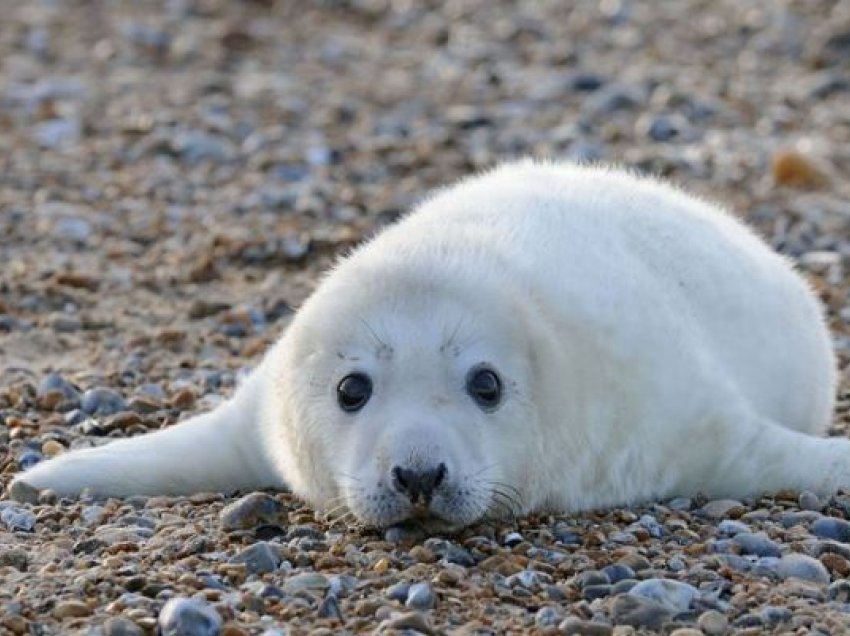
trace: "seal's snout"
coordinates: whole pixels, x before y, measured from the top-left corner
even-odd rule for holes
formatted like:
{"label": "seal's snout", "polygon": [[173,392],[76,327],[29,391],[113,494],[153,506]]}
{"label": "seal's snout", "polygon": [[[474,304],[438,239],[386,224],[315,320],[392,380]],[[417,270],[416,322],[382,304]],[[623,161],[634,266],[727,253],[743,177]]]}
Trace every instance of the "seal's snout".
{"label": "seal's snout", "polygon": [[396,490],[408,497],[414,505],[420,504],[429,505],[435,490],[445,481],[447,470],[445,463],[441,463],[435,467],[420,469],[405,468],[397,465],[392,468],[392,483]]}

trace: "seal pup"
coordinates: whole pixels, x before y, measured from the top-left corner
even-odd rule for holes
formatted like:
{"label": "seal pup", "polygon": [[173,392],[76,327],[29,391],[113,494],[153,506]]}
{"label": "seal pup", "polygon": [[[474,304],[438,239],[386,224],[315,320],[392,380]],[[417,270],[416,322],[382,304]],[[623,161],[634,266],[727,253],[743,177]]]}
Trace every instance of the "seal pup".
{"label": "seal pup", "polygon": [[743,497],[781,489],[806,489],[825,494],[850,485],[850,440],[821,438],[831,416],[836,379],[834,358],[819,302],[791,264],[725,211],[659,182],[607,168],[528,162],[511,163],[436,192],[404,219],[341,260],[302,307],[287,330],[232,398],[215,410],[159,432],[66,454],[39,464],[13,480],[13,495],[48,488],[65,497],[87,488],[99,495],[163,494],[287,487],[318,509],[342,511],[367,525],[385,526],[416,518],[462,527],[488,515],[537,511],[571,512],[678,496]]}

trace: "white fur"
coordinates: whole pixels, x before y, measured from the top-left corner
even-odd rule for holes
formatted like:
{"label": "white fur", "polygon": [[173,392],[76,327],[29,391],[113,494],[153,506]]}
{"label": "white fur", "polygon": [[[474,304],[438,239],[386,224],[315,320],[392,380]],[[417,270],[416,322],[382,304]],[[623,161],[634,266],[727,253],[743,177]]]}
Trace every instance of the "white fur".
{"label": "white fur", "polygon": [[[454,525],[467,524],[490,512],[573,511],[692,494],[740,497],[785,488],[830,492],[850,484],[850,440],[820,438],[831,417],[835,384],[834,360],[818,301],[790,264],[727,213],[658,182],[607,169],[523,162],[504,166],[437,193],[406,218],[342,261],[312,296],[248,382],[227,405],[166,431],[62,456],[28,470],[15,481],[73,496],[84,487],[105,495],[176,493],[286,485],[317,507],[348,511],[363,522],[385,526],[413,515],[412,505],[391,486],[391,467],[447,465],[448,479],[435,493],[430,513]],[[463,390],[467,370],[484,361],[500,372],[507,394],[498,410],[485,413]],[[341,378],[354,370],[370,373],[375,384],[372,399],[356,415],[340,411],[334,393]]]}

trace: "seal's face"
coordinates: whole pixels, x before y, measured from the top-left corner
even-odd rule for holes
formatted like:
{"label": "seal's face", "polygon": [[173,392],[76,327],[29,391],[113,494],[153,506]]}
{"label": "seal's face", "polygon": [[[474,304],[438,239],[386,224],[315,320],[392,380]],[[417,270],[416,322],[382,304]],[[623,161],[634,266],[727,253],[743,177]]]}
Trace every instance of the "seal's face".
{"label": "seal's face", "polygon": [[344,319],[338,315],[325,321],[310,319],[315,330],[295,365],[303,386],[298,390],[310,398],[296,418],[301,456],[297,458],[301,475],[313,471],[307,497],[335,517],[350,515],[368,525],[385,526],[415,518],[452,527],[467,525],[487,515],[505,516],[520,511],[525,463],[530,460],[524,440],[535,419],[530,398],[530,365],[523,333],[508,317],[441,300],[436,304],[429,293],[418,301],[392,302],[392,307],[373,305]]}

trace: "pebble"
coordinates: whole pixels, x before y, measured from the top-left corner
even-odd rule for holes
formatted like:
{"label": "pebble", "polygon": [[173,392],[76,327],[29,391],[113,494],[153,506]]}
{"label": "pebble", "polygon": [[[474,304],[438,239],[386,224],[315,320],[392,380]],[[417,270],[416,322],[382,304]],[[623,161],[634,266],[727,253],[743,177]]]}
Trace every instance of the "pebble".
{"label": "pebble", "polygon": [[814,521],[811,526],[811,532],[817,537],[824,539],[830,539],[844,543],[850,543],[850,522],[845,520],[832,517],[824,517]]}
{"label": "pebble", "polygon": [[551,606],[544,606],[537,611],[535,615],[535,624],[539,627],[544,628],[557,626],[563,619],[563,614],[560,608]]}
{"label": "pebble", "polygon": [[683,582],[667,579],[654,578],[645,580],[632,587],[628,594],[632,596],[642,597],[656,602],[665,607],[672,613],[682,612],[687,610],[694,599],[699,595],[699,591],[691,585]]}
{"label": "pebble", "polygon": [[103,627],[104,636],[144,636],[144,631],[135,623],[123,617],[111,617],[104,622]]}
{"label": "pebble", "polygon": [[830,580],[829,573],[823,564],[818,560],[807,555],[796,553],[789,553],[782,557],[774,567],[774,569],[782,578],[789,578],[791,577],[801,579],[824,585],[829,584]]}
{"label": "pebble", "polygon": [[36,515],[31,511],[13,506],[9,506],[2,509],[0,513],[0,521],[9,529],[15,531],[24,531],[28,532],[34,529],[36,522]]}
{"label": "pebble", "polygon": [[739,533],[749,532],[751,527],[741,521],[726,519],[719,523],[717,527],[718,531],[725,534],[733,536]]}
{"label": "pebble", "polygon": [[436,603],[436,594],[432,586],[428,583],[424,582],[420,582],[410,586],[405,604],[409,608],[417,610],[425,610],[433,608]]}
{"label": "pebble", "polygon": [[21,470],[25,470],[33,466],[42,461],[43,457],[41,453],[32,449],[28,449],[17,456],[17,462]]}
{"label": "pebble", "polygon": [[673,613],[667,606],[644,597],[628,594],[624,594],[614,598],[614,602],[611,608],[611,617],[615,623],[640,627],[644,627],[654,630],[659,630],[665,621],[672,617]]}
{"label": "pebble", "polygon": [[402,581],[391,586],[385,591],[385,595],[392,600],[396,600],[403,603],[407,600],[408,595],[411,585],[409,582]]}
{"label": "pebble", "polygon": [[57,618],[61,620],[68,618],[78,618],[90,616],[93,612],[86,604],[79,601],[70,600],[57,603],[53,611],[53,615]]}
{"label": "pebble", "polygon": [[743,554],[755,555],[761,557],[769,556],[776,557],[781,556],[781,550],[779,545],[772,541],[763,533],[739,532],[733,537],[732,542],[736,544],[740,547]]}
{"label": "pebble", "polygon": [[42,444],[42,453],[45,457],[50,458],[57,456],[65,451],[65,447],[59,442],[55,440],[51,439],[46,441]]}
{"label": "pebble", "polygon": [[283,589],[290,594],[294,594],[300,591],[306,591],[323,593],[329,588],[330,583],[327,577],[319,573],[305,572],[290,577],[284,582]]}
{"label": "pebble", "polygon": [[48,373],[39,383],[36,390],[36,396],[39,398],[44,398],[49,394],[58,393],[62,400],[69,403],[78,404],[80,397],[80,393],[72,384],[57,373]]}
{"label": "pebble", "polygon": [[729,512],[737,508],[741,508],[744,506],[740,501],[728,499],[722,499],[718,500],[714,500],[707,503],[700,509],[700,513],[711,519],[722,519],[727,516]]}
{"label": "pebble", "polygon": [[318,608],[317,613],[320,618],[333,618],[339,620],[343,620],[342,614],[337,597],[332,594],[328,594],[322,600]]}
{"label": "pebble", "polygon": [[218,636],[222,627],[222,620],[216,609],[206,602],[196,598],[179,598],[171,598],[163,607],[158,618],[159,631],[161,636]]}
{"label": "pebble", "polygon": [[275,499],[269,495],[259,492],[255,492],[244,496],[223,508],[219,516],[221,528],[225,531],[231,531],[249,529],[259,525],[287,525],[288,517],[282,505]]}
{"label": "pebble", "polygon": [[724,614],[716,610],[708,610],[699,615],[697,622],[701,630],[708,636],[719,636],[725,633],[728,627],[728,620]]}
{"label": "pebble", "polygon": [[104,387],[97,387],[87,390],[83,395],[81,401],[81,410],[89,415],[106,416],[114,415],[127,409],[125,399],[117,392],[112,389]]}
{"label": "pebble", "polygon": [[241,563],[245,565],[249,573],[254,574],[261,574],[274,571],[278,568],[281,562],[281,558],[273,547],[268,543],[264,541],[260,541],[251,545],[234,556],[230,560],[231,563]]}
{"label": "pebble", "polygon": [[811,159],[802,153],[792,149],[784,149],[774,154],[771,165],[774,179],[778,185],[802,189],[812,189],[823,188],[829,185],[830,179]]}
{"label": "pebble", "polygon": [[799,496],[799,505],[802,510],[815,511],[820,512],[823,508],[823,504],[817,495],[809,491],[802,491]]}
{"label": "pebble", "polygon": [[411,630],[429,636],[437,634],[426,616],[420,612],[415,611],[404,613],[394,613],[388,618],[382,621],[378,627],[378,634],[391,630],[400,630],[398,631]]}

